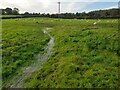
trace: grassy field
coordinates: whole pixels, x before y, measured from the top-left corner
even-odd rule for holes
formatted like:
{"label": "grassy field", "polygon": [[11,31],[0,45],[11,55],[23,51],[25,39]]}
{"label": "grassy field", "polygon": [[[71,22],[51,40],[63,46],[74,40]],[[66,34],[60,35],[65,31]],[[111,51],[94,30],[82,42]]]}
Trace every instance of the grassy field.
{"label": "grassy field", "polygon": [[3,20],[3,24],[2,39],[3,46],[2,47],[2,56],[3,60],[2,61],[3,66],[2,70],[3,80],[3,87],[5,83],[9,83],[8,80],[21,73],[21,69],[23,66],[27,66],[34,62],[35,62],[36,58],[36,54],[37,54],[41,52],[41,54],[44,50],[44,48],[47,44],[49,40],[49,38],[46,34],[45,36],[42,31],[43,25],[42,26],[37,24],[35,19],[33,23],[33,19],[23,19],[17,20],[19,19],[11,20],[13,19],[9,20]]}
{"label": "grassy field", "polygon": [[12,17],[21,16],[19,15],[0,15],[0,18],[4,17],[2,18],[7,17]]}
{"label": "grassy field", "polygon": [[[28,19],[17,19],[3,20],[3,40],[3,48],[2,46],[3,52],[3,62],[2,60],[3,66],[3,86],[10,82],[11,78],[20,74],[21,72],[20,73],[21,68],[27,66],[36,61],[35,55],[36,55],[41,52],[44,52],[45,47],[49,41],[49,37],[47,35],[43,34],[42,29],[45,28],[52,28],[48,31],[54,38],[54,46],[52,54],[50,58],[44,63],[42,68],[38,69],[32,76],[25,80],[25,81],[24,85],[27,87],[46,88],[50,87],[55,88],[84,88],[82,87],[90,88],[94,87],[109,88],[113,88],[118,86],[118,68],[119,64],[118,59],[120,56],[118,53],[119,48],[118,45],[118,23],[117,19],[109,20],[87,20],[65,19],[59,19],[61,20],[55,19],[30,18]],[[95,25],[92,24],[96,22],[97,24]]]}

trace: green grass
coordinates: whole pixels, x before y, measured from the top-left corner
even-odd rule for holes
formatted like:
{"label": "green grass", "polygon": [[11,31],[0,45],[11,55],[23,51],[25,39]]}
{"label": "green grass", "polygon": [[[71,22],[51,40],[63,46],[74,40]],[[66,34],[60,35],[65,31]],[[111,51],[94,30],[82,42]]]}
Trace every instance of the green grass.
{"label": "green grass", "polygon": [[2,39],[3,46],[2,47],[2,62],[3,66],[2,69],[3,81],[3,85],[10,79],[14,77],[14,75],[21,73],[20,67],[21,69],[23,66],[27,66],[32,63],[36,61],[36,58],[35,58],[37,54],[44,51],[44,48],[47,44],[49,40],[49,38],[48,36],[43,34],[42,30],[44,26],[39,25],[34,21],[33,23],[33,19],[23,19],[19,20],[15,19],[16,20],[3,20],[3,24]]}
{"label": "green grass", "polygon": [[6,17],[12,17],[21,16],[19,15],[0,15],[0,19],[2,16],[3,18]]}
{"label": "green grass", "polygon": [[[43,42],[49,39],[47,37],[43,35],[41,31],[42,27],[52,27],[51,31],[50,29],[50,33],[54,38],[55,40],[54,49],[51,56],[48,61],[44,63],[42,68],[37,70],[32,76],[28,78],[25,82],[26,87],[31,87],[31,88],[35,87],[44,88],[84,88],[82,87],[91,88],[95,87],[108,88],[113,88],[118,86],[118,68],[119,64],[118,60],[119,56],[118,51],[119,50],[118,43],[118,24],[117,20],[101,20],[99,23],[98,20],[88,20],[60,19],[62,20],[54,19],[36,19],[39,23],[37,26],[35,22],[33,19],[27,19],[25,22],[23,18],[18,21],[12,20],[4,20],[3,23],[3,66],[4,72],[10,72],[14,66],[18,68],[21,66],[17,66],[17,62],[22,61],[19,63],[23,64],[27,63],[28,59],[30,64],[32,60],[34,59],[29,57],[27,58],[21,58],[25,56],[27,56],[26,53],[30,56],[31,56],[31,51],[33,56],[35,51],[39,51],[41,48],[38,49],[37,46],[39,47],[40,45],[41,44],[35,44],[38,43]],[[13,58],[12,55],[16,57],[18,55],[18,59],[13,62],[11,58]],[[26,44],[30,45],[30,47],[24,48],[24,43],[26,46]],[[94,22],[97,22],[97,25],[93,25]],[[33,37],[37,40],[32,40],[30,39],[35,39]],[[11,49],[13,52],[15,53],[11,53]],[[21,56],[20,52],[22,52],[22,56]],[[44,43],[43,46],[41,45],[42,47],[44,47]],[[17,73],[17,70],[13,70],[16,71]],[[26,52],[23,51],[26,50]],[[6,64],[8,63],[9,65]]]}

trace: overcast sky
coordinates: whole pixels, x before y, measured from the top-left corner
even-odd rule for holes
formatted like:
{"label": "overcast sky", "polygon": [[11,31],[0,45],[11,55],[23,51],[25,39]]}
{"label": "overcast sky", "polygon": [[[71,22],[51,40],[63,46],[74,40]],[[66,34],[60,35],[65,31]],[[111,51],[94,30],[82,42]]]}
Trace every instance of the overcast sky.
{"label": "overcast sky", "polygon": [[60,1],[61,3],[61,13],[69,12],[73,12],[73,13],[77,12],[81,12],[85,11],[86,12],[94,10],[102,9],[117,8],[118,6],[118,1],[120,0],[105,0],[107,1],[103,0],[1,0],[0,3],[0,8],[4,8],[8,7],[12,8],[16,7],[19,8],[20,12],[20,13],[29,12],[34,13],[32,12],[43,13],[57,13],[58,11],[58,6],[57,2]]}

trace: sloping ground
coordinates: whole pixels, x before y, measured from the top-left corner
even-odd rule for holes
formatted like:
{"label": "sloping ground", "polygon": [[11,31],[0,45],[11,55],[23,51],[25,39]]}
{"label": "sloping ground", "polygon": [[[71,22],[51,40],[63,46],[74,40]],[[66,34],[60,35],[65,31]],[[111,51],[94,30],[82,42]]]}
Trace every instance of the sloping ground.
{"label": "sloping ground", "polygon": [[54,43],[54,38],[46,31],[50,29],[51,28],[47,28],[42,31],[50,37],[50,40],[47,47],[46,48],[45,52],[43,54],[39,54],[37,57],[38,60],[35,62],[33,63],[35,64],[28,66],[30,67],[25,67],[23,70],[23,71],[22,75],[16,78],[13,78],[13,80],[11,80],[11,88],[23,88],[24,87],[25,88],[24,84],[25,84],[24,80],[31,76],[37,69],[42,67],[43,62],[45,62],[49,57],[51,55]]}
{"label": "sloping ground", "polygon": [[50,39],[50,37],[48,35],[44,34],[42,30],[44,27],[44,25],[40,26],[42,25],[37,24],[35,19],[13,19],[15,20],[10,19],[8,20],[3,20],[2,40],[2,75],[3,79],[2,84],[3,82],[3,87],[9,87],[11,85],[13,78],[15,79],[19,77],[23,72],[24,67],[26,67],[32,65],[37,59],[36,55],[40,53],[44,53],[46,47]]}
{"label": "sloping ground", "polygon": [[[26,67],[32,65],[37,60],[36,55],[40,52],[43,54],[45,50],[44,47],[46,46],[50,39],[49,38],[50,34],[54,39],[54,45],[52,54],[45,63],[44,63],[42,68],[38,68],[29,78],[24,78],[25,80],[22,79],[23,84],[24,82],[24,87],[35,88],[82,88],[84,87],[89,88],[94,87],[109,88],[113,88],[118,86],[118,67],[120,63],[118,60],[120,56],[118,52],[119,51],[118,42],[119,37],[118,36],[118,24],[117,20],[77,20],[59,19],[61,20],[55,19],[40,19],[36,19],[32,18],[34,19],[26,19],[4,20],[3,23],[3,78],[3,84],[4,86],[10,82],[13,77],[17,76],[17,77],[23,73],[22,71],[23,71],[21,67]],[[52,28],[51,30],[47,31],[49,35],[45,35],[42,31],[43,27],[48,27]],[[34,64],[31,68],[35,68]],[[96,22],[97,24],[95,25],[92,24]],[[30,70],[29,68],[26,70]],[[17,85],[21,85],[21,83]]]}
{"label": "sloping ground", "polygon": [[[118,61],[119,55],[118,50],[119,52],[118,41],[118,25],[117,20],[54,20],[54,19],[47,22],[55,25],[51,31],[51,35],[54,37],[55,41],[54,50],[51,57],[48,61],[44,63],[43,68],[40,69],[35,72],[30,78],[25,81],[27,87],[38,88],[84,88],[82,87],[90,88],[94,87],[101,88],[113,88],[118,87],[118,67],[120,62]],[[97,24],[95,25],[92,24],[96,22]]]}

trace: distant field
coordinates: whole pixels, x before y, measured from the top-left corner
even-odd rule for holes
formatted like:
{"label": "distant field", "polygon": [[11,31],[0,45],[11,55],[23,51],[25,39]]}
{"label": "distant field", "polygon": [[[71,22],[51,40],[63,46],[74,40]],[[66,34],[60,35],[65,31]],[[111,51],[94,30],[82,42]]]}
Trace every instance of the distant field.
{"label": "distant field", "polygon": [[[120,56],[118,53],[119,48],[118,45],[118,21],[117,19],[107,20],[88,20],[66,19],[52,19],[46,18],[42,19],[38,18],[27,18],[29,19],[25,19],[3,20],[3,30],[2,35],[3,47],[2,45],[3,53],[3,61],[2,59],[3,66],[2,70],[3,78],[3,87],[8,87],[6,86],[14,76],[19,76],[22,72],[22,68],[28,66],[32,64],[37,60],[35,55],[39,54],[40,53],[44,53],[44,50],[48,43],[50,39],[46,34],[44,34],[42,30],[45,28],[52,28],[47,32],[49,32],[52,37],[53,35],[54,41],[54,45],[52,54],[45,63],[44,63],[42,68],[38,68],[36,72],[34,72],[32,76],[28,77],[29,78],[24,81],[24,87],[35,88],[71,88],[82,88],[84,87],[89,88],[96,87],[109,88],[113,88],[118,86],[118,67],[120,63],[119,61],[118,63],[118,58],[120,58]],[[93,23],[97,23],[94,26]]]}
{"label": "distant field", "polygon": [[14,17],[18,15],[16,15],[1,15],[1,17]]}

